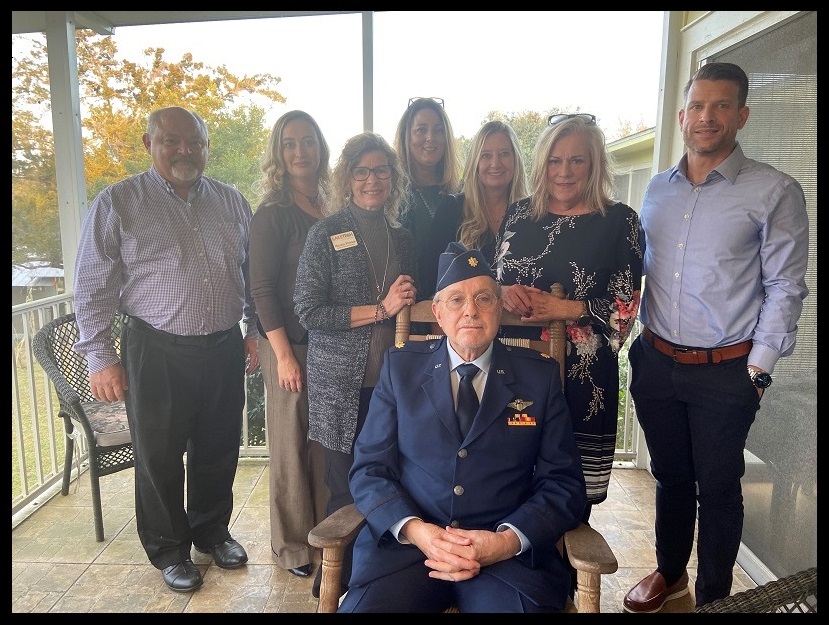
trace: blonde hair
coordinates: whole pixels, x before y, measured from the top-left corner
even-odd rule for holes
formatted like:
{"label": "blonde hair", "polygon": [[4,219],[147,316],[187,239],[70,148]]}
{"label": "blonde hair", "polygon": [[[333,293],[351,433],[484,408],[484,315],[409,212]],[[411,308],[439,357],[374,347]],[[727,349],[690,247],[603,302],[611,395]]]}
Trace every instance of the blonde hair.
{"label": "blonde hair", "polygon": [[345,144],[332,173],[332,201],[326,206],[325,214],[331,214],[341,211],[351,200],[351,188],[352,172],[363,155],[369,152],[380,151],[386,155],[391,171],[391,191],[384,205],[384,211],[390,222],[394,226],[398,225],[398,220],[400,204],[407,181],[407,177],[401,166],[400,160],[396,153],[381,135],[367,131],[350,138]]}
{"label": "blonde hair", "polygon": [[289,176],[283,154],[282,143],[284,130],[287,124],[295,120],[305,121],[311,125],[314,130],[319,145],[320,161],[317,172],[321,194],[321,198],[324,202],[327,198],[330,181],[330,149],[317,123],[311,115],[301,110],[293,110],[282,115],[275,123],[268,138],[267,149],[260,161],[260,168],[263,174],[257,185],[261,195],[260,205],[274,203],[283,207],[290,206],[294,201],[292,190],[289,180]]}
{"label": "blonde hair", "polygon": [[478,171],[478,167],[484,143],[489,136],[498,133],[506,135],[510,141],[514,157],[514,169],[508,192],[507,206],[522,198],[527,196],[526,176],[523,157],[518,139],[514,130],[507,122],[494,120],[484,124],[474,136],[466,162],[463,178],[464,184],[463,190],[464,198],[462,210],[463,218],[458,234],[458,241],[469,249],[478,247],[482,237],[490,228],[488,217],[484,210],[484,197],[483,188]]}
{"label": "blonde hair", "polygon": [[417,98],[410,103],[399,121],[395,135],[395,148],[407,177],[411,180],[411,172],[409,146],[409,139],[415,114],[421,110],[428,108],[435,111],[444,126],[446,139],[446,146],[443,158],[438,163],[439,181],[438,185],[440,192],[447,194],[455,193],[460,189],[459,158],[455,138],[450,121],[443,106],[432,98]]}
{"label": "blonde hair", "polygon": [[604,132],[593,122],[588,122],[578,117],[574,117],[546,127],[539,137],[533,151],[530,179],[531,206],[530,213],[535,221],[541,220],[547,213],[547,201],[551,196],[546,187],[547,165],[550,153],[558,140],[569,135],[579,133],[585,136],[591,163],[590,172],[585,192],[584,201],[590,211],[604,215],[607,206],[613,203],[614,173],[614,161],[612,156],[606,149]]}

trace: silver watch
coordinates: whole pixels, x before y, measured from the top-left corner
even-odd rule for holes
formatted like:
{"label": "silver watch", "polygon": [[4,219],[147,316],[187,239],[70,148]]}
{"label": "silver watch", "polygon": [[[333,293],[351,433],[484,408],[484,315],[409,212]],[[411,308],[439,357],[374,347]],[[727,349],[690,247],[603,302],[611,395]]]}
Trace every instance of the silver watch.
{"label": "silver watch", "polygon": [[748,370],[750,378],[753,383],[757,388],[764,389],[768,388],[772,383],[772,378],[770,374],[753,369],[749,368]]}

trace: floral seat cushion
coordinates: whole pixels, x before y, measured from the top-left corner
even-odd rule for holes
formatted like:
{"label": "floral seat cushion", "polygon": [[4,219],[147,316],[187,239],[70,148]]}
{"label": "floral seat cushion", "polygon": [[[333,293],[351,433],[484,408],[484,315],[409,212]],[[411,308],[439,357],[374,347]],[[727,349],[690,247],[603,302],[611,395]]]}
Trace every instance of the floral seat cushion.
{"label": "floral seat cushion", "polygon": [[131,437],[127,419],[125,405],[123,401],[109,403],[96,401],[81,404],[89,420],[95,436],[95,441],[98,446],[108,447],[122,445],[131,442]]}

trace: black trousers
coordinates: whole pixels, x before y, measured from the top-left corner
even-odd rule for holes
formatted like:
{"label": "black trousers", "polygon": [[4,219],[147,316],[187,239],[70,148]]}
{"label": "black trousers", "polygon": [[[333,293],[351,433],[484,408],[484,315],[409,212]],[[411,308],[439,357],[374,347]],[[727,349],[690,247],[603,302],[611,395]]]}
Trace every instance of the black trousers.
{"label": "black trousers", "polygon": [[743,527],[744,513],[741,479],[745,471],[744,449],[749,431],[760,405],[757,391],[747,373],[747,355],[715,364],[678,364],[643,340],[640,335],[631,346],[629,355],[632,371],[630,390],[651,457],[651,469],[656,480],[655,525],[657,568],[669,584],[675,583],[686,569],[690,558],[698,515],[696,601],[698,606],[729,595]]}
{"label": "black trousers", "polygon": [[[138,534],[149,560],[160,570],[191,556],[191,545],[207,548],[230,537],[228,527],[233,506],[232,487],[238,463],[243,408],[245,399],[244,386],[245,353],[241,329],[237,326],[224,333],[202,337],[183,337],[181,343],[172,335],[156,331],[137,322],[124,326],[122,337],[122,360],[127,376],[126,409],[132,437],[135,460],[135,503]],[[185,474],[187,503],[185,508]],[[185,473],[184,458],[185,451],[187,464]]]}

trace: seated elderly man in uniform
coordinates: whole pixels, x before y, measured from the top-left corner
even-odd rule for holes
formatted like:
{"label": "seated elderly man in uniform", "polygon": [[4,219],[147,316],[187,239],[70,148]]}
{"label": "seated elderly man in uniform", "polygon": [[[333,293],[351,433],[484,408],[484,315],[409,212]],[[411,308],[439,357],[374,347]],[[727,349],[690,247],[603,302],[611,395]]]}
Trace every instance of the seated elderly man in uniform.
{"label": "seated elderly man in uniform", "polygon": [[563,610],[570,586],[570,572],[555,545],[565,532],[578,525],[586,502],[585,482],[556,361],[534,350],[505,346],[496,339],[501,317],[500,288],[481,253],[452,242],[440,257],[433,311],[446,337],[430,341],[415,341],[388,349],[364,425],[355,442],[355,460],[348,478],[357,509],[368,519],[355,542],[350,586],[339,612],[439,612],[454,605],[462,612],[553,612]]}

